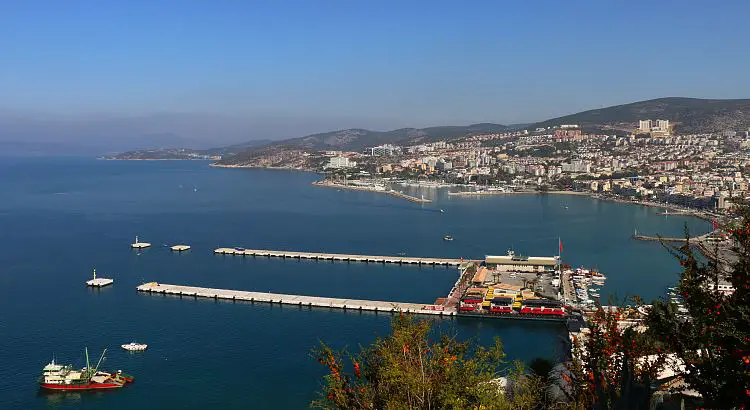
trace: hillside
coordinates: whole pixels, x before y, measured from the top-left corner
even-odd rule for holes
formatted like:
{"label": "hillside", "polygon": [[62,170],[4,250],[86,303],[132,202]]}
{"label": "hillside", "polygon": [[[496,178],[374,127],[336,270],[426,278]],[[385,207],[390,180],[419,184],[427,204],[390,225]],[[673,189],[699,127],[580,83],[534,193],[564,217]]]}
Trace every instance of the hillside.
{"label": "hillside", "polygon": [[627,130],[631,130],[637,126],[638,119],[667,119],[675,124],[674,131],[680,133],[696,133],[719,132],[727,130],[740,130],[750,127],[750,99],[707,99],[668,97],[591,110],[547,120],[536,124],[535,127],[545,127],[566,124],[577,124],[587,127],[600,127]]}
{"label": "hillside", "polygon": [[406,144],[410,143],[427,142],[437,139],[446,138],[455,138],[471,134],[502,132],[509,128],[504,125],[483,123],[466,126],[443,126],[424,128],[404,128],[385,132],[360,129],[350,129],[309,135],[280,142],[286,145],[293,145],[301,148],[312,149],[349,150],[357,151],[366,147],[390,143]]}

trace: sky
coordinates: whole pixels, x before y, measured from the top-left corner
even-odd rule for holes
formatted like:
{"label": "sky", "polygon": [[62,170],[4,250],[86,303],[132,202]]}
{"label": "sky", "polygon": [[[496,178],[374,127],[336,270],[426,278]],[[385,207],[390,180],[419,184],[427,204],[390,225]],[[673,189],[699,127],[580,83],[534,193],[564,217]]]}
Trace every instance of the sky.
{"label": "sky", "polygon": [[366,0],[230,1],[214,0],[44,1],[26,0],[0,2],[0,113],[19,113],[36,118],[92,119],[145,116],[166,113],[217,115],[277,123],[293,122],[301,125],[292,132],[314,132],[357,126],[382,129],[482,122],[519,123],[538,121],[583,110],[665,96],[712,98],[750,98],[748,1],[576,1],[514,1]]}

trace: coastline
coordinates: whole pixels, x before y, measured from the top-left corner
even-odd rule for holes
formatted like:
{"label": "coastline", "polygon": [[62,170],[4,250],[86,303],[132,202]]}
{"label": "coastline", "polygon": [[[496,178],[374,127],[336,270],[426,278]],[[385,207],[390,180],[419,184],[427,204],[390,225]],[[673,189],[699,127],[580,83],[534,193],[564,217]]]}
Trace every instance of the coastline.
{"label": "coastline", "polygon": [[122,161],[215,161],[207,158],[118,158],[96,157],[97,160]]}

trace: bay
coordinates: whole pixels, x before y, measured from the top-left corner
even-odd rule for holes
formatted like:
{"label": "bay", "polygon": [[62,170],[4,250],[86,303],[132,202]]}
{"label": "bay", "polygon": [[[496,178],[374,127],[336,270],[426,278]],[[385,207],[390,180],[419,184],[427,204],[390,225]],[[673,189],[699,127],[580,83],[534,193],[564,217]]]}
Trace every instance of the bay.
{"label": "bay", "polygon": [[[602,295],[657,297],[676,280],[679,266],[658,243],[632,241],[632,232],[680,236],[686,224],[695,234],[708,231],[710,223],[689,217],[660,215],[657,209],[601,201],[579,196],[539,195],[456,199],[442,190],[418,191],[435,202],[419,205],[381,194],[318,188],[311,185],[318,175],[300,172],[211,168],[202,161],[104,161],[87,158],[1,158],[0,167],[0,363],[0,408],[206,408],[304,408],[315,395],[322,371],[308,354],[321,340],[353,350],[388,332],[390,315],[247,304],[138,294],[134,287],[146,281],[270,292],[428,303],[447,293],[457,276],[456,268],[281,260],[213,255],[213,249],[220,246],[394,255],[401,252],[417,256],[482,258],[487,254],[504,254],[509,247],[525,255],[556,255],[559,237],[564,243],[563,260],[574,266],[596,267],[609,277]],[[511,359],[530,360],[536,357],[559,358],[564,329],[561,325],[498,320],[436,320],[439,329],[485,342],[500,335]],[[136,376],[136,383],[116,392],[76,394],[39,394],[37,376],[54,354],[59,361],[82,366],[84,345],[93,357],[108,347],[105,369],[121,369]],[[100,290],[87,289],[84,284],[95,266],[100,276],[114,278],[114,285]],[[134,340],[150,344],[147,352],[127,354],[119,345]],[[155,246],[140,253],[128,248],[136,235]],[[184,242],[194,247],[186,253],[174,254],[165,246]],[[448,232],[455,238],[451,243],[441,240]]]}

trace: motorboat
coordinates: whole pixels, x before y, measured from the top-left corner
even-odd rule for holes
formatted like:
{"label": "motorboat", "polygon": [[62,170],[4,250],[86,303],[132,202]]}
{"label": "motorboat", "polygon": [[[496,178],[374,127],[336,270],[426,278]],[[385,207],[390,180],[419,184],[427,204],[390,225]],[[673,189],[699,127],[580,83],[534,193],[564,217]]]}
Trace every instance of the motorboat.
{"label": "motorboat", "polygon": [[122,348],[129,351],[144,351],[147,349],[148,345],[146,344],[142,344],[134,342],[133,342],[121,345]]}
{"label": "motorboat", "polygon": [[445,240],[443,241],[452,241],[453,239],[454,238],[450,235],[445,235],[443,239]]}

